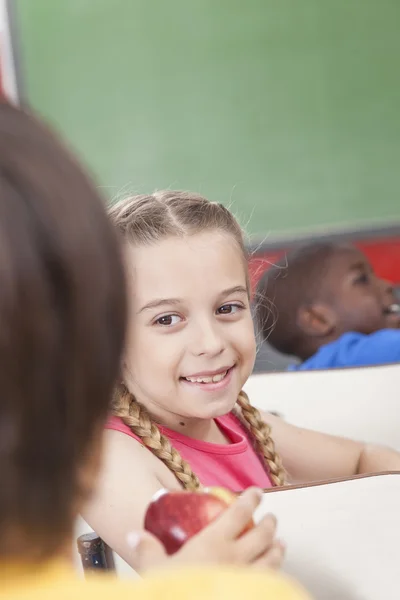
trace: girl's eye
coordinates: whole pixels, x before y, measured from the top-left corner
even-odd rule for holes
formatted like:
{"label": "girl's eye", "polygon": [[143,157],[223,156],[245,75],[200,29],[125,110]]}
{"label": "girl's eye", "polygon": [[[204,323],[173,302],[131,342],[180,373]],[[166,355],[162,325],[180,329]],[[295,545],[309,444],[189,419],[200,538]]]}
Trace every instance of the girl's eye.
{"label": "girl's eye", "polygon": [[226,315],[227,314],[234,314],[238,312],[239,310],[243,310],[244,307],[238,304],[226,304],[217,309],[217,313],[220,314]]}
{"label": "girl's eye", "polygon": [[181,320],[179,316],[177,315],[166,315],[159,317],[155,322],[155,324],[168,327],[168,326],[172,326],[176,324]]}

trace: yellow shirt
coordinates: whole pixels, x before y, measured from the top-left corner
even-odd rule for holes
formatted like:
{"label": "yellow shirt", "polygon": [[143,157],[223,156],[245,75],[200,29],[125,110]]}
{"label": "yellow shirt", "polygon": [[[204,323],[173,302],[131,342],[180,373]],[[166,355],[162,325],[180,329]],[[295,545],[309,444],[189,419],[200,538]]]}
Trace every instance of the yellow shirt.
{"label": "yellow shirt", "polygon": [[29,570],[10,565],[0,568],[0,600],[17,600],[234,600],[245,600],[256,598],[263,600],[311,600],[310,596],[295,583],[277,574],[237,568],[194,568],[178,570],[173,569],[155,572],[145,578],[134,581],[119,580],[115,577],[106,574],[92,575],[89,580],[83,580],[68,566],[59,562],[48,566]]}

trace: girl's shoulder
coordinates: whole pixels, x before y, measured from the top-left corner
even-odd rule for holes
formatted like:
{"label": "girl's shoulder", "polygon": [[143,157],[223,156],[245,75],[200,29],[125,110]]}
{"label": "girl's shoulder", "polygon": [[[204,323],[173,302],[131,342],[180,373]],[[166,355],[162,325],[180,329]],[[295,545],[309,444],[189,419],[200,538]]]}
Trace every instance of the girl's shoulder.
{"label": "girl's shoulder", "polygon": [[[117,432],[125,435],[109,436],[106,442],[107,453],[112,456],[114,455],[114,463],[126,466],[126,461],[132,460],[130,468],[138,472],[145,471],[145,475],[154,475],[162,486],[173,489],[178,486],[176,478],[163,461],[160,461],[153,449],[146,446],[142,439],[132,431],[130,427],[125,423],[121,417],[114,416],[110,416],[107,421],[105,426],[106,432],[112,433]],[[144,449],[149,450],[144,453]]]}

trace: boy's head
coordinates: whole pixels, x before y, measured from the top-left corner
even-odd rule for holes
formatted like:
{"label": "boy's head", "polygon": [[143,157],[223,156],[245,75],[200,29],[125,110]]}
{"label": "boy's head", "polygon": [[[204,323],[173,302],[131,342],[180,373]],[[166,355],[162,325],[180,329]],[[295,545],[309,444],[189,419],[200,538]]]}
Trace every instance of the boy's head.
{"label": "boy's head", "polygon": [[393,291],[389,283],[377,277],[363,253],[350,244],[326,242],[310,244],[290,253],[277,264],[265,272],[258,285],[257,292],[257,320],[264,340],[268,340],[278,351],[298,357],[303,360],[309,358],[323,345],[338,338],[344,333],[352,331],[368,334],[384,328],[400,328],[400,316],[396,309]]}

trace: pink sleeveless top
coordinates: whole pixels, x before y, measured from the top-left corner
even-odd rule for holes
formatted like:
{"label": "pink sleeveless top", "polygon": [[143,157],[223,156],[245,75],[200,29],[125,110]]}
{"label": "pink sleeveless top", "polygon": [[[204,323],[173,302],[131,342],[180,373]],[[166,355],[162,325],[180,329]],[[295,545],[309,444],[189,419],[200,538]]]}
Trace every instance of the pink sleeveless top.
{"label": "pink sleeveless top", "polygon": [[[256,453],[240,421],[231,413],[215,419],[220,429],[230,441],[230,444],[215,444],[194,439],[159,425],[160,432],[165,435],[180,454],[190,465],[193,471],[198,477],[203,486],[221,486],[236,491],[241,491],[251,486],[257,486],[261,488],[271,488],[272,484],[265,467]],[[142,443],[140,438],[134,434],[128,426],[118,417],[110,417],[105,428],[118,431],[127,435]]]}

